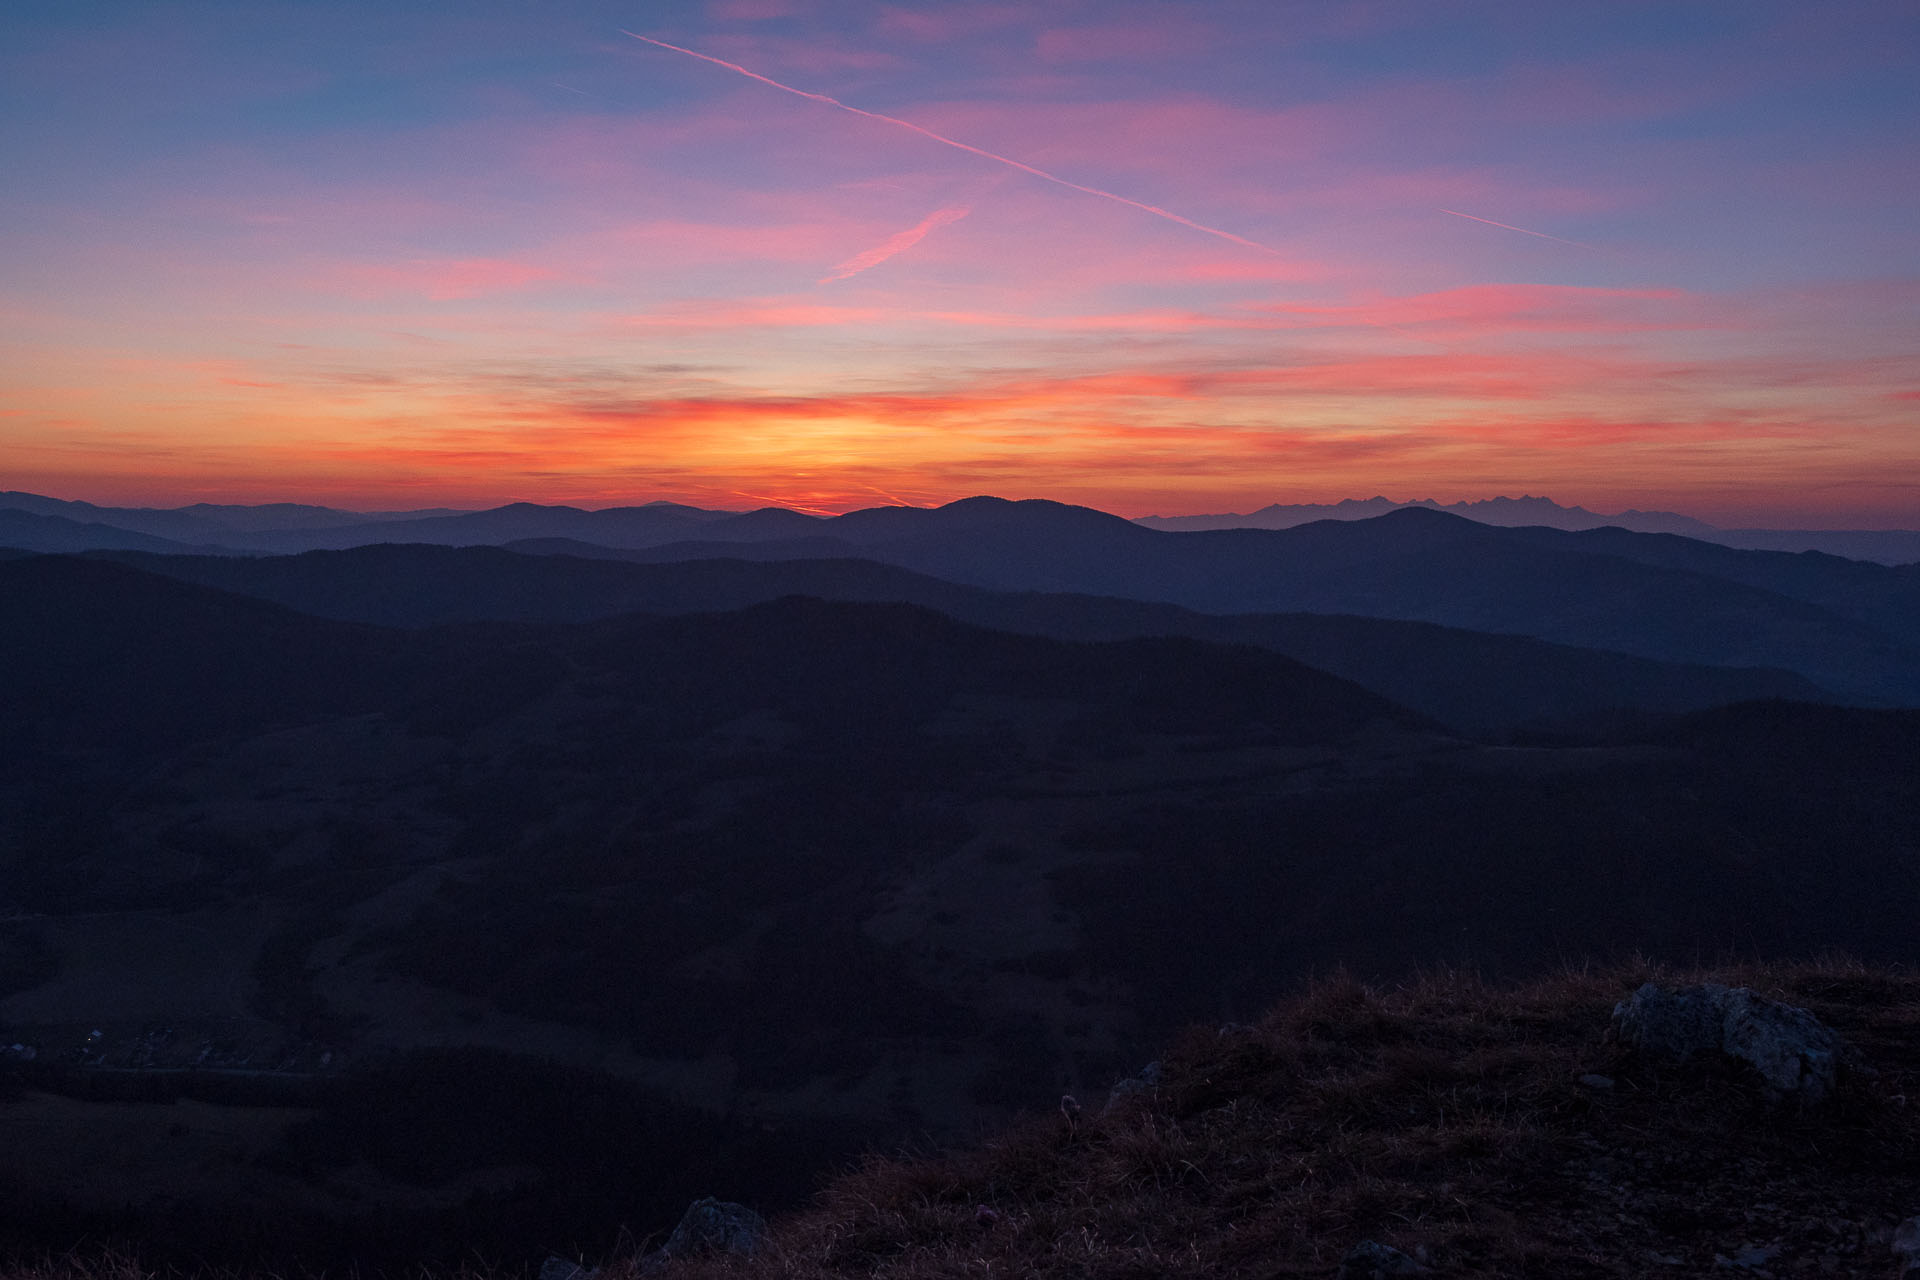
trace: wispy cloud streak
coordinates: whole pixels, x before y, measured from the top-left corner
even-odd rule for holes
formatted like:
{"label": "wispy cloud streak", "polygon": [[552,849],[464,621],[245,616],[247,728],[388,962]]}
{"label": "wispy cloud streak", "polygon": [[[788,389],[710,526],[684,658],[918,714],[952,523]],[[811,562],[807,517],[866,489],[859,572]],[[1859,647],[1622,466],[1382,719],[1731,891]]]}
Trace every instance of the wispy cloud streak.
{"label": "wispy cloud streak", "polygon": [[823,284],[842,280],[880,264],[913,246],[934,230],[951,224],[971,212],[970,207],[960,206],[935,211],[913,227],[895,234],[879,245],[863,252],[838,265],[832,273],[822,278],[818,283]]}
{"label": "wispy cloud streak", "polygon": [[1437,211],[1460,218],[1474,221],[1488,225],[1597,252],[1600,251],[1597,246],[1472,215],[1445,208],[1438,208]]}
{"label": "wispy cloud streak", "polygon": [[793,95],[828,105],[849,113],[903,128],[949,147],[985,158],[1063,187],[1119,203],[1189,228],[1263,253],[1278,256],[1279,250],[1222,229],[1204,224],[1169,210],[1106,190],[1077,183],[1021,161],[943,135],[906,120],[852,106],[830,96],[796,88],[731,62],[687,48],[622,29],[620,34],[714,64]]}

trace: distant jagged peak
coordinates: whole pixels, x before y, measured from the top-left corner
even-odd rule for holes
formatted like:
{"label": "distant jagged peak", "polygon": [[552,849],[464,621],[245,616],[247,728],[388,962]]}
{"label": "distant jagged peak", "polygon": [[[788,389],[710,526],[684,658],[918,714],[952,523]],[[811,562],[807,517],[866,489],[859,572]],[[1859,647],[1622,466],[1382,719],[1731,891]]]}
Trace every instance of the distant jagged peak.
{"label": "distant jagged peak", "polygon": [[1578,505],[1568,506],[1561,504],[1546,496],[1523,495],[1516,497],[1499,495],[1485,499],[1466,500],[1447,505],[1448,509],[1467,511],[1490,511],[1566,514],[1574,514],[1598,518],[1596,514]]}
{"label": "distant jagged peak", "polygon": [[1368,519],[1403,510],[1419,508],[1461,516],[1480,523],[1501,526],[1545,526],[1573,532],[1616,525],[1637,532],[1676,533],[1694,537],[1709,537],[1720,532],[1704,522],[1673,512],[1632,510],[1615,515],[1600,514],[1579,505],[1567,506],[1543,495],[1523,494],[1517,497],[1504,495],[1445,503],[1429,498],[1398,501],[1379,495],[1364,499],[1347,498],[1334,503],[1271,504],[1248,514],[1227,513],[1186,516],[1148,516],[1135,521],[1145,527],[1169,531],[1251,528],[1281,529],[1325,519],[1350,520]]}

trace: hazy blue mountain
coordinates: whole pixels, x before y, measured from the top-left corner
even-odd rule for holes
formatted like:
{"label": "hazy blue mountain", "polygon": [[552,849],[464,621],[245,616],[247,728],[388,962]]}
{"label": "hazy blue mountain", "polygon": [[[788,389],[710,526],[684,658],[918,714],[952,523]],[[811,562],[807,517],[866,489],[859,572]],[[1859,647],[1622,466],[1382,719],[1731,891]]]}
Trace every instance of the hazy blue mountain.
{"label": "hazy blue mountain", "polygon": [[102,506],[87,502],[55,499],[11,490],[0,494],[0,510],[20,510],[198,544],[231,544],[235,535],[333,527],[381,521],[406,520],[458,514],[450,509],[371,513],[347,511],[309,504],[277,503],[252,505],[199,503],[177,508],[135,508]]}
{"label": "hazy blue mountain", "polygon": [[1793,552],[1815,551],[1889,565],[1911,565],[1920,562],[1920,530],[1776,530],[1743,528],[1718,531],[1711,539],[1736,548]]}
{"label": "hazy blue mountain", "polygon": [[1680,712],[1757,697],[1829,698],[1819,687],[1787,671],[1690,666],[1414,622],[1307,614],[1214,616],[1164,604],[1084,595],[993,592],[874,562],[848,559],[749,562],[732,558],[646,564],[658,552],[598,550],[599,559],[580,558],[581,543],[519,544],[553,553],[536,557],[502,549],[383,546],[262,558],[119,557],[144,569],[271,600],[324,617],[412,627],[471,621],[584,621],[631,612],[669,614],[734,609],[794,594],[846,601],[894,601],[927,606],[966,622],[1005,631],[1084,641],[1167,635],[1264,647],[1344,677],[1457,728],[1487,732],[1581,721],[1620,712]]}
{"label": "hazy blue mountain", "polygon": [[1162,533],[1083,506],[979,497],[932,508],[882,507],[822,520],[776,509],[737,515],[661,504],[601,511],[519,504],[483,512],[326,529],[233,534],[234,542],[350,545],[371,540],[480,545],[562,538],[649,552],[660,561],[725,555],[764,560],[822,557],[855,547],[861,556],[965,584],[993,589],[1106,595],[1174,604],[1206,613],[1333,613],[1431,622],[1475,631],[1508,633],[1659,660],[1712,666],[1786,668],[1843,697],[1904,703],[1920,700],[1920,662],[1914,644],[1918,569],[1894,569],[1815,555],[1733,551],[1672,535],[1498,527],[1415,505],[1368,520],[1323,520],[1289,529]]}
{"label": "hazy blue mountain", "polygon": [[85,522],[68,517],[16,508],[0,508],[0,545],[33,552],[52,553],[76,552],[99,549],[134,550],[184,554],[225,552],[227,548],[199,542],[186,542],[98,522]]}
{"label": "hazy blue mountain", "polygon": [[742,514],[708,513],[715,517],[699,530],[698,536],[704,540],[731,542],[751,542],[819,536],[824,519],[777,507],[768,507]]}
{"label": "hazy blue mountain", "polygon": [[251,546],[287,552],[341,548],[385,542],[451,545],[493,545],[528,537],[570,537],[615,546],[641,546],[688,537],[726,515],[671,503],[590,511],[581,508],[520,502],[486,510],[449,515],[344,524],[318,529],[292,530],[254,535]]}
{"label": "hazy blue mountain", "polygon": [[246,532],[282,531],[361,524],[369,522],[425,519],[465,514],[461,508],[440,508],[365,512],[294,503],[275,503],[246,505],[198,503],[176,509],[177,513],[197,517],[231,530]]}
{"label": "hazy blue mountain", "polygon": [[[1832,591],[1857,597],[1844,612],[1720,575],[1593,551],[1601,542],[1576,543],[1525,529],[1505,529],[1416,507],[1364,521],[1322,521],[1286,530],[1235,530],[1163,535],[1103,513],[1051,503],[976,499],[932,510],[882,509],[823,522],[822,532],[858,543],[867,557],[973,585],[999,589],[1089,593],[1172,603],[1207,613],[1312,612],[1417,620],[1478,631],[1510,633],[1663,660],[1711,665],[1786,667],[1841,695],[1905,703],[1920,699],[1920,665],[1909,633],[1858,619],[1898,616],[1912,596],[1906,570],[1851,569],[1832,561]],[[1775,572],[1763,553],[1729,553],[1753,558],[1753,575]],[[1795,571],[1819,576],[1824,565],[1810,560]],[[1814,588],[1796,576],[1802,595]]]}
{"label": "hazy blue mountain", "polygon": [[[172,509],[115,508],[15,492],[0,494],[0,512],[23,511],[208,546],[245,551],[283,553],[391,542],[418,542],[448,545],[484,545],[537,536],[581,537],[614,546],[637,546],[684,538],[703,526],[744,519],[739,513],[715,511],[664,501],[592,512],[574,507],[518,503],[479,512],[440,508],[390,512],[353,512],[303,504],[282,503],[251,506],[202,504]],[[738,536],[772,536],[799,531],[811,518],[782,510],[760,530],[749,521]],[[97,534],[92,542],[60,549],[93,549],[124,545]],[[733,537],[733,533],[702,533],[703,537]]]}
{"label": "hazy blue mountain", "polygon": [[1138,524],[1163,531],[1197,531],[1236,528],[1285,529],[1323,519],[1356,520],[1373,518],[1399,509],[1418,508],[1441,511],[1501,527],[1535,526],[1570,531],[1615,527],[1639,533],[1680,535],[1739,549],[1818,552],[1888,565],[1920,563],[1920,530],[1820,530],[1724,529],[1679,513],[1632,509],[1612,514],[1596,513],[1579,506],[1564,506],[1546,497],[1495,498],[1442,505],[1430,499],[1401,503],[1377,496],[1366,500],[1349,499],[1327,504],[1274,504],[1253,512],[1139,518]]}
{"label": "hazy blue mountain", "polygon": [[1616,526],[1643,532],[1677,533],[1706,539],[1721,532],[1707,523],[1674,512],[1630,510],[1612,515],[1599,514],[1578,506],[1564,506],[1547,497],[1503,497],[1443,504],[1427,499],[1401,503],[1378,496],[1366,500],[1348,499],[1332,504],[1272,504],[1253,512],[1140,518],[1138,524],[1165,531],[1195,531],[1235,528],[1285,529],[1323,519],[1364,520],[1411,507],[1440,511],[1503,527],[1540,526],[1569,530]]}
{"label": "hazy blue mountain", "polygon": [[801,536],[768,541],[743,541],[693,540],[672,542],[645,548],[613,548],[571,539],[525,539],[502,544],[505,549],[534,554],[557,554],[603,559],[620,559],[635,563],[666,563],[724,558],[763,561],[856,558],[862,553],[856,544],[839,538],[819,536]]}
{"label": "hazy blue mountain", "polygon": [[[198,504],[172,509],[116,508],[10,491],[0,494],[0,509],[29,511],[206,546],[281,553],[389,542],[421,542],[448,545],[499,545],[520,540],[570,538],[628,549],[682,542],[747,542],[831,535],[858,544],[930,527],[913,515],[915,508],[884,508],[848,513],[853,521],[830,534],[821,527],[834,520],[775,507],[745,513],[711,510],[663,501],[600,511],[519,502],[481,512],[444,509],[386,512],[354,512],[304,504]],[[1441,504],[1428,500],[1402,504],[1380,497],[1327,504],[1273,505],[1255,513],[1143,518],[1135,523],[1161,531],[1197,531],[1230,528],[1289,528],[1323,519],[1360,520],[1407,508],[1442,511],[1501,527],[1535,526],[1574,530],[1617,526],[1640,532],[1673,533],[1744,549],[1809,550],[1889,564],[1920,562],[1920,530],[1865,531],[1723,530],[1675,513],[1631,510],[1608,516],[1530,496]],[[119,544],[98,540],[78,549]]]}
{"label": "hazy blue mountain", "polygon": [[1574,533],[1542,529],[1516,530],[1514,536],[1548,547],[1611,556],[1648,565],[1714,576],[1817,605],[1837,615],[1877,627],[1892,637],[1920,635],[1920,570],[1913,566],[1890,566],[1811,551],[1738,550],[1691,538],[1604,528]]}

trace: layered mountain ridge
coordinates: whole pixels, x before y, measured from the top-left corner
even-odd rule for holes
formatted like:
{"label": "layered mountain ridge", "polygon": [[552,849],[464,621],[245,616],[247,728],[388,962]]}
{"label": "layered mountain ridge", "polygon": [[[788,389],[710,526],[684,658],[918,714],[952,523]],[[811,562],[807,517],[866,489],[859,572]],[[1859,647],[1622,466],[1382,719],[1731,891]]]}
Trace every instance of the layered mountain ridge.
{"label": "layered mountain ridge", "polygon": [[[829,532],[819,526],[845,521],[772,506],[749,512],[712,510],[666,501],[597,510],[519,502],[485,510],[432,509],[386,512],[356,512],[298,503],[246,505],[200,503],[172,509],[112,507],[9,490],[0,494],[0,544],[46,552],[133,546],[122,535],[135,534],[179,545],[146,544],[145,550],[281,554],[394,541],[491,546],[526,538],[567,538],[628,549],[680,541],[760,541],[821,535],[862,540],[850,531],[877,523],[869,512],[915,508],[879,508],[847,513],[858,520]],[[1722,529],[1679,513],[1630,510],[1608,516],[1538,496],[1443,503],[1427,499],[1398,503],[1383,497],[1326,504],[1274,504],[1253,513],[1141,518],[1134,522],[1157,531],[1178,532],[1252,528],[1283,529],[1326,519],[1363,520],[1405,509],[1440,511],[1500,527],[1536,526],[1574,531],[1614,526],[1636,532],[1677,534],[1742,549],[1821,552],[1887,564],[1920,563],[1920,530]]]}
{"label": "layered mountain ridge", "polygon": [[[604,1257],[619,1223],[670,1221],[693,1196],[720,1192],[774,1209],[864,1146],[959,1139],[1070,1092],[1094,1096],[1191,1022],[1245,1022],[1300,980],[1339,965],[1383,982],[1436,966],[1524,976],[1572,957],[1811,957],[1840,947],[1881,963],[1912,963],[1920,806],[1911,570],[1823,556],[1743,552],[1673,535],[1496,527],[1421,508],[1360,521],[1173,534],[1065,504],[981,500],[820,520],[788,513],[718,518],[632,509],[696,536],[637,549],[542,537],[494,545],[381,544],[287,555],[171,555],[136,547],[0,556],[0,1119],[15,1135],[0,1183],[14,1212],[0,1246],[140,1237],[198,1257],[407,1266],[429,1254],[534,1261],[562,1240]],[[775,537],[738,543],[704,534],[738,518]]]}

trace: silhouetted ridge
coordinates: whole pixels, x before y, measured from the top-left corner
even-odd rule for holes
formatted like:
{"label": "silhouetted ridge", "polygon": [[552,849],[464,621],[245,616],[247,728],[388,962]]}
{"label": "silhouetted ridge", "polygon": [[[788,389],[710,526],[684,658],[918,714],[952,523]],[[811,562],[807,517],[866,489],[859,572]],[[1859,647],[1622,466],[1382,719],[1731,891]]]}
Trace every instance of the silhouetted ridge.
{"label": "silhouetted ridge", "polygon": [[1281,741],[1327,741],[1377,719],[1406,728],[1428,728],[1425,720],[1358,686],[1268,651],[1170,637],[1075,644],[972,627],[930,609],[908,604],[832,602],[794,596],[723,614],[603,623],[589,652],[593,666],[621,669],[657,693],[715,716],[762,706],[796,709],[856,733],[864,726],[897,724],[931,717],[961,693],[1104,704],[1131,729],[1165,733],[1211,733],[1261,726]]}
{"label": "silhouetted ridge", "polygon": [[966,534],[1005,534],[1012,531],[1099,537],[1124,540],[1149,532],[1123,519],[1094,509],[1041,499],[1013,500],[979,495],[933,508],[881,507],[852,512],[822,522],[821,532],[863,545],[872,545],[897,540]]}
{"label": "silhouetted ridge", "polygon": [[[979,626],[1071,640],[1109,640],[1160,634],[1259,645],[1350,679],[1456,727],[1479,731],[1570,722],[1620,709],[1680,711],[1750,697],[1826,698],[1832,695],[1788,672],[1687,666],[1414,622],[1312,614],[1214,616],[1151,602],[1068,594],[990,592],[869,560],[788,560],[769,564],[718,558],[647,564],[660,550],[622,551],[565,542],[516,545],[545,559],[488,548],[390,546],[261,558],[118,557],[146,569],[266,598],[322,616],[408,626],[465,621],[584,621],[628,612],[679,613],[732,609],[794,593],[831,599],[915,602]],[[814,540],[775,544],[801,555]]]}
{"label": "silhouetted ridge", "polygon": [[76,520],[64,516],[0,508],[0,543],[39,553],[65,553],[96,549],[142,550],[160,553],[194,553],[215,549],[99,523]]}
{"label": "silhouetted ridge", "polygon": [[0,598],[6,599],[8,625],[0,631],[0,708],[11,750],[78,748],[135,751],[316,716],[372,710],[404,688],[409,674],[422,669],[391,635],[364,625],[311,618],[267,601],[206,588],[96,560],[57,555],[0,562]]}

